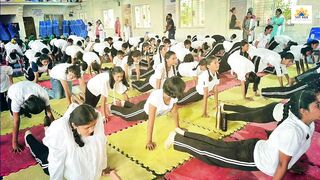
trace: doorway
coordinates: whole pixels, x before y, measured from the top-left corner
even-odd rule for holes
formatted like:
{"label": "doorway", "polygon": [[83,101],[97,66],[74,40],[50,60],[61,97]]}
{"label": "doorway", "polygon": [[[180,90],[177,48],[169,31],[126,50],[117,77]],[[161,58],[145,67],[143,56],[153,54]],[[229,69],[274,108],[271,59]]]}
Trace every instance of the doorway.
{"label": "doorway", "polygon": [[25,28],[26,37],[30,37],[31,35],[35,35],[33,36],[37,37],[35,26],[33,17],[23,17],[24,24]]}

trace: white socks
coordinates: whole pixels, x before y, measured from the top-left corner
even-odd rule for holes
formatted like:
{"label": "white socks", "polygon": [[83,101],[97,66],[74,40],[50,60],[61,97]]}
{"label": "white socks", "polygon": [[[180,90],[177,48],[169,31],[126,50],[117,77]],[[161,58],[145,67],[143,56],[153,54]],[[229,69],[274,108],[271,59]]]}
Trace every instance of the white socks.
{"label": "white socks", "polygon": [[172,146],[174,142],[174,138],[176,134],[176,132],[172,131],[169,135],[165,142],[165,148],[168,149]]}

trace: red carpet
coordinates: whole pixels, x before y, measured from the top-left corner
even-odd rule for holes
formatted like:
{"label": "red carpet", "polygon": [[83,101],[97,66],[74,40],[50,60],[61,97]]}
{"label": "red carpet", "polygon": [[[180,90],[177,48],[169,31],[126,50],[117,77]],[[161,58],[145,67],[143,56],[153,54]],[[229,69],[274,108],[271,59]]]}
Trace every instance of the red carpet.
{"label": "red carpet", "polygon": [[[21,153],[17,154],[12,153],[12,148],[11,141],[12,135],[10,134],[1,136],[0,140],[1,148],[0,146],[0,151],[1,167],[0,176],[5,176],[13,172],[16,172],[20,170],[36,164],[35,160],[32,156],[29,150],[30,149],[26,147],[24,143],[24,134],[26,130],[25,128],[25,130],[21,130],[19,134],[19,142],[24,145],[24,149]],[[44,130],[42,125],[40,125],[32,128],[31,127],[31,131],[35,137],[39,140],[41,140],[44,136]]]}

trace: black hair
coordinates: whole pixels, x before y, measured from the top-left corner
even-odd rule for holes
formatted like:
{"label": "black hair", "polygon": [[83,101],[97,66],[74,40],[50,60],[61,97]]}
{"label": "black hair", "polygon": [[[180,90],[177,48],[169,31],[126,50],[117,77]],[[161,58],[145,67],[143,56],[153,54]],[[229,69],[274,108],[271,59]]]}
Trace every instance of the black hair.
{"label": "black hair", "polygon": [[76,45],[82,47],[82,42],[81,41],[77,41]]}
{"label": "black hair", "polygon": [[205,38],[210,38],[210,35],[206,35]]}
{"label": "black hair", "polygon": [[185,39],[187,40],[184,40],[184,46],[189,45],[191,45],[191,41],[189,39]]}
{"label": "black hair", "polygon": [[207,64],[205,57],[204,59],[200,60],[196,67],[195,67],[191,70],[195,71],[199,66],[206,66]]}
{"label": "black hair", "polygon": [[161,43],[161,39],[157,39],[157,43],[160,44]]}
{"label": "black hair", "polygon": [[183,60],[184,63],[190,62],[194,62],[194,58],[192,54],[188,53],[190,54],[186,54]]}
{"label": "black hair", "polygon": [[273,28],[273,26],[272,25],[268,25],[266,26],[264,31],[266,31]]}
{"label": "black hair", "polygon": [[69,119],[69,123],[74,137],[75,141],[79,146],[79,147],[83,147],[84,146],[84,142],[82,140],[80,135],[77,131],[73,126],[72,124],[74,124],[74,126],[79,126],[86,125],[95,120],[98,118],[98,114],[92,106],[86,104],[82,104],[75,108],[71,113]]}
{"label": "black hair", "polygon": [[56,55],[54,54],[58,53],[58,48],[57,47],[53,45],[52,48],[52,54]]}
{"label": "black hair", "polygon": [[47,61],[51,62],[51,58],[46,54],[42,54],[41,56],[40,54],[40,58],[39,56],[36,62],[36,64],[40,67],[42,67],[43,66],[42,61],[45,60],[49,60]]}
{"label": "black hair", "polygon": [[313,51],[312,47],[308,46],[301,49],[301,55],[302,53],[305,57],[306,55],[306,53],[310,51],[312,52]]}
{"label": "black hair", "polygon": [[183,97],[183,93],[186,86],[185,82],[179,77],[175,76],[172,77],[168,78],[167,78],[164,83],[163,86],[163,92],[172,98],[179,98]]}
{"label": "black hair", "polygon": [[[169,72],[167,65],[167,61],[171,56],[175,54],[173,51],[168,51],[167,53],[166,51],[165,58],[165,64],[166,76],[168,79],[168,70]],[[174,74],[176,74],[175,69],[175,68],[176,67],[172,66]]]}
{"label": "black hair", "polygon": [[241,47],[245,46],[245,45],[249,44],[247,40],[246,41],[245,39],[241,41]]}
{"label": "black hair", "polygon": [[123,39],[121,37],[117,40],[119,41],[122,41]]}
{"label": "black hair", "polygon": [[122,44],[122,48],[126,49],[130,46],[129,45],[127,42]]}
{"label": "black hair", "polygon": [[167,38],[166,37],[163,41],[164,44],[171,44],[171,40]]}
{"label": "black hair", "polygon": [[42,54],[39,52],[38,52],[33,56],[36,57],[40,57]]}
{"label": "black hair", "polygon": [[43,48],[41,51],[42,54],[49,54],[49,50],[47,48]]}
{"label": "black hair", "polygon": [[172,15],[173,14],[169,13],[166,15],[172,17]]}
{"label": "black hair", "polygon": [[144,48],[150,45],[149,42],[143,42],[141,50],[141,54],[143,55],[149,51],[147,49],[145,52]]}
{"label": "black hair", "polygon": [[95,39],[95,43],[100,43],[100,39]]}
{"label": "black hair", "polygon": [[105,47],[103,51],[105,55],[106,55],[111,52],[110,48],[106,47]]}
{"label": "black hair", "polygon": [[17,59],[17,53],[15,52],[11,52],[9,55],[9,57],[13,60]]}
{"label": "black hair", "polygon": [[122,50],[118,50],[117,53],[117,55],[124,55],[125,54]]}
{"label": "black hair", "polygon": [[306,44],[310,46],[314,44],[319,44],[319,41],[315,39],[314,39],[310,41]]}
{"label": "black hair", "polygon": [[106,41],[113,41],[113,38],[112,37],[108,37],[107,39],[106,37]]}
{"label": "black hair", "polygon": [[133,50],[135,51],[131,51],[128,56],[128,61],[127,62],[130,67],[134,62],[133,57],[140,57],[141,56],[141,52],[138,50]]}
{"label": "black hair", "polygon": [[229,10],[232,14],[234,11],[235,10],[237,9],[234,7],[233,7]]}
{"label": "black hair", "polygon": [[290,51],[291,46],[297,46],[298,44],[299,43],[289,40],[288,44],[287,42],[287,47],[282,50],[285,52]]}
{"label": "black hair", "polygon": [[[109,74],[109,84],[112,90],[114,87],[115,81],[113,75],[118,74],[116,73],[121,73],[124,75],[122,76],[126,75],[125,74],[124,70],[120,67],[119,66],[115,66],[115,67],[110,69]],[[123,84],[128,87],[129,86],[127,81],[125,77],[124,77],[123,76],[122,81],[122,85]]]}
{"label": "black hair", "polygon": [[46,105],[44,100],[41,98],[37,96],[33,95],[32,95],[28,97],[28,99],[24,102],[23,107],[28,113],[34,114],[38,114],[42,112],[42,111],[46,109]]}
{"label": "black hair", "polygon": [[235,39],[237,36],[236,34],[232,34],[230,37],[231,40]]}
{"label": "black hair", "polygon": [[92,23],[90,22],[87,23],[89,24],[87,25],[92,26]]}
{"label": "black hair", "polygon": [[275,10],[277,11],[275,12],[280,12],[278,13],[282,14],[282,10],[279,8]]}
{"label": "black hair", "polygon": [[191,40],[191,35],[187,35],[187,39],[189,39],[190,38]]}
{"label": "black hair", "polygon": [[283,117],[282,120],[277,124],[280,125],[289,115],[289,111],[294,114],[297,118],[301,119],[300,109],[304,109],[309,110],[309,105],[315,101],[317,100],[316,93],[313,91],[307,90],[303,90],[295,93],[291,96],[289,101],[284,105],[283,113]]}
{"label": "black hair", "polygon": [[67,38],[67,42],[71,44],[73,44],[73,39],[69,38],[68,40]]}
{"label": "black hair", "polygon": [[101,65],[96,61],[95,61],[91,63],[91,67],[92,69],[95,73],[99,73],[101,69]]}
{"label": "black hair", "polygon": [[285,52],[281,54],[281,58],[284,59],[282,58],[286,59],[290,59],[293,60],[294,59],[294,55],[290,52]]}
{"label": "black hair", "polygon": [[73,65],[69,66],[66,70],[66,75],[68,72],[72,72],[76,77],[78,80],[81,76],[81,72],[80,67],[78,64]]}

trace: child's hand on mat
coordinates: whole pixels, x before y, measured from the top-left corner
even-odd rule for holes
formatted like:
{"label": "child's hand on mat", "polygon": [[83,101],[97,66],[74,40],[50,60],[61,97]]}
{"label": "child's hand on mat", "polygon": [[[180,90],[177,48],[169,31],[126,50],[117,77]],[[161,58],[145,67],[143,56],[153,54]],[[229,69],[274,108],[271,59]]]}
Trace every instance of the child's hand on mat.
{"label": "child's hand on mat", "polygon": [[19,152],[23,151],[24,147],[17,142],[15,143],[13,143],[12,146],[13,150],[12,148],[12,152],[17,153],[21,153]]}
{"label": "child's hand on mat", "polygon": [[156,147],[156,143],[152,142],[148,142],[146,145],[146,149],[150,150],[154,150]]}
{"label": "child's hand on mat", "polygon": [[245,97],[244,100],[248,101],[252,101],[255,100],[251,97]]}

